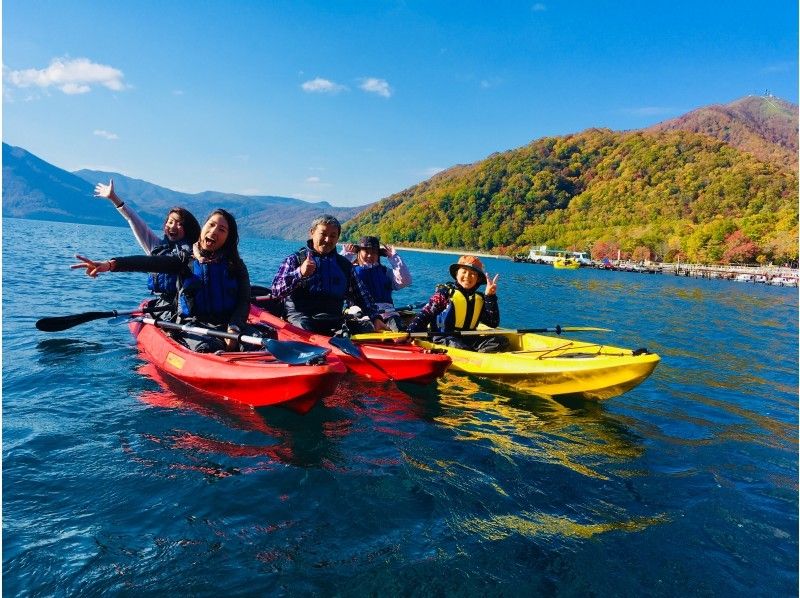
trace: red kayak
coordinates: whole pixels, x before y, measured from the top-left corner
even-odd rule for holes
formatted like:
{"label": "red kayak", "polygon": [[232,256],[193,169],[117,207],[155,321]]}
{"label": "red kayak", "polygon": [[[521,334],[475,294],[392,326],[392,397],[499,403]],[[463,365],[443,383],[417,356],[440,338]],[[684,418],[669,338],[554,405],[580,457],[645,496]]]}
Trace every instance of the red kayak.
{"label": "red kayak", "polygon": [[452,361],[446,353],[436,350],[429,350],[409,344],[389,344],[377,342],[358,342],[357,346],[363,354],[363,358],[355,358],[329,343],[332,337],[311,332],[295,326],[257,306],[251,305],[249,322],[267,324],[277,331],[278,339],[304,342],[331,349],[342,361],[351,372],[377,382],[390,380],[428,384],[443,374]]}
{"label": "red kayak", "polygon": [[197,389],[255,407],[262,407],[280,405],[302,414],[307,413],[320,399],[333,393],[341,377],[347,371],[341,360],[331,354],[327,355],[324,363],[317,365],[292,365],[279,361],[269,352],[230,352],[218,354],[197,353],[178,343],[158,327],[133,320],[129,325],[143,357],[163,372]]}

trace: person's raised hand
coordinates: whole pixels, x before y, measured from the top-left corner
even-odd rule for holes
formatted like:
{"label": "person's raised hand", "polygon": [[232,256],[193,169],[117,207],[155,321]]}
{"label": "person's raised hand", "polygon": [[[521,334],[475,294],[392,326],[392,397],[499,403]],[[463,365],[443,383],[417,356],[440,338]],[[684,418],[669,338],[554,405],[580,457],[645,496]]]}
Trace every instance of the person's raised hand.
{"label": "person's raised hand", "polygon": [[96,261],[80,255],[76,254],[74,258],[81,260],[82,263],[70,265],[70,269],[85,269],[85,273],[94,279],[100,272],[107,272],[112,270],[111,261]]}
{"label": "person's raised hand", "polygon": [[396,253],[394,246],[390,245],[385,245],[383,246],[385,253],[386,257],[393,257]]}
{"label": "person's raised hand", "polygon": [[98,183],[95,188],[94,196],[96,197],[108,199],[114,203],[118,208],[121,202],[115,192],[114,187],[113,179],[110,179],[109,184]]}
{"label": "person's raised hand", "polygon": [[492,295],[496,294],[498,274],[495,275],[494,278],[489,278],[488,272],[486,275],[487,279],[486,286],[486,295]]}
{"label": "person's raised hand", "polygon": [[309,250],[306,253],[306,259],[302,262],[300,266],[300,270],[301,276],[306,277],[306,278],[312,276],[315,272],[316,268],[316,264],[313,259]]}

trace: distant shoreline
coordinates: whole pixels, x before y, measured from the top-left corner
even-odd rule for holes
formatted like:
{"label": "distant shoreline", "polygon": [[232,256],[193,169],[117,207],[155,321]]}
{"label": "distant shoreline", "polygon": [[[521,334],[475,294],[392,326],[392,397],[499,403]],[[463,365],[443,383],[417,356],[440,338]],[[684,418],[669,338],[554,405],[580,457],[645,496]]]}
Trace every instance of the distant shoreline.
{"label": "distant shoreline", "polygon": [[506,260],[511,260],[511,256],[506,256],[484,253],[466,250],[459,251],[455,250],[443,250],[427,249],[411,247],[406,247],[397,245],[393,245],[397,250],[421,252],[426,253],[446,254],[453,255],[466,255],[464,254],[474,255],[479,257],[492,258]]}

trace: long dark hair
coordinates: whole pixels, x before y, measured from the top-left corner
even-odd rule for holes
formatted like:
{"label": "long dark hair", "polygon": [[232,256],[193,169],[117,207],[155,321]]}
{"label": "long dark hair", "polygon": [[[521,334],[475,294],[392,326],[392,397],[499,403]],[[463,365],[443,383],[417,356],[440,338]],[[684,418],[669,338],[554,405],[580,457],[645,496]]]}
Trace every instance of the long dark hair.
{"label": "long dark hair", "polygon": [[184,230],[184,239],[190,244],[194,244],[199,238],[201,227],[197,220],[191,212],[182,206],[176,206],[169,209],[162,228],[165,226],[170,214],[175,213],[180,217]]}
{"label": "long dark hair", "polygon": [[223,216],[228,224],[228,235],[225,242],[219,251],[225,256],[231,266],[235,269],[239,268],[242,263],[238,250],[239,235],[238,232],[238,226],[234,217],[227,211],[221,208],[217,208],[207,217],[206,222],[216,214]]}

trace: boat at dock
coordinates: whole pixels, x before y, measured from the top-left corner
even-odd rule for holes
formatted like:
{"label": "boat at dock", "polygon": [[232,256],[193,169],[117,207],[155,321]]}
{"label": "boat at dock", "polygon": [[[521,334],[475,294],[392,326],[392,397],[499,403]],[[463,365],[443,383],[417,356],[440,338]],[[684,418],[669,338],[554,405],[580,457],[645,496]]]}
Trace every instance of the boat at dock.
{"label": "boat at dock", "polygon": [[580,252],[561,249],[549,248],[546,245],[531,247],[526,260],[533,263],[552,264],[559,259],[570,259],[576,261],[579,265],[588,266],[592,264],[591,257],[585,252]]}
{"label": "boat at dock", "polygon": [[553,267],[557,269],[567,269],[571,270],[580,268],[581,264],[577,260],[570,258],[557,258],[553,263]]}

